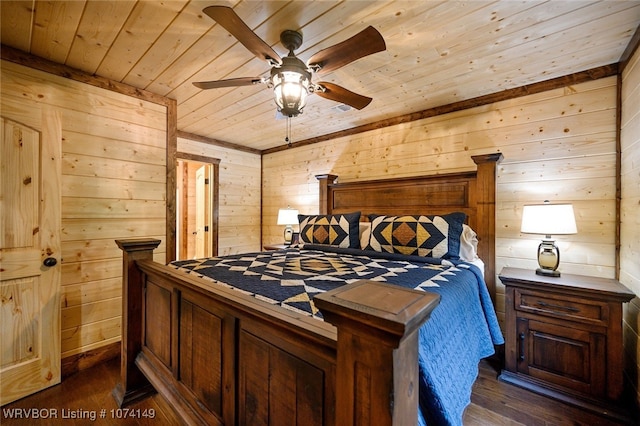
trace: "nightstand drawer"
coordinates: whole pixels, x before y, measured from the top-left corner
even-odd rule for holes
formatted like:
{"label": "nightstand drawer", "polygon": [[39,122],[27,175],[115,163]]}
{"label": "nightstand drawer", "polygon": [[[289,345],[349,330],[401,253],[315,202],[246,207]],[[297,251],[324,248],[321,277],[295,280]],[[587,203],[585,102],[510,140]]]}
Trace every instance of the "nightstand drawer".
{"label": "nightstand drawer", "polygon": [[514,306],[516,310],[565,319],[593,324],[597,324],[607,326],[609,319],[609,307],[607,303],[595,300],[581,299],[574,298],[567,296],[558,296],[547,293],[516,289],[515,294]]}

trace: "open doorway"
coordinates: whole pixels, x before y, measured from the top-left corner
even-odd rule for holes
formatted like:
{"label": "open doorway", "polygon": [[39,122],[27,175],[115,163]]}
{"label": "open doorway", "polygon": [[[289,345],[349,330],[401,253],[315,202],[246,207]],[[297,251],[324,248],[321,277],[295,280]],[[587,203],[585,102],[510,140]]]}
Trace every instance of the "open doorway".
{"label": "open doorway", "polygon": [[216,256],[218,249],[217,233],[218,209],[218,160],[204,157],[187,156],[190,158],[179,158],[177,162],[176,209],[177,213],[176,234],[176,259],[180,260]]}

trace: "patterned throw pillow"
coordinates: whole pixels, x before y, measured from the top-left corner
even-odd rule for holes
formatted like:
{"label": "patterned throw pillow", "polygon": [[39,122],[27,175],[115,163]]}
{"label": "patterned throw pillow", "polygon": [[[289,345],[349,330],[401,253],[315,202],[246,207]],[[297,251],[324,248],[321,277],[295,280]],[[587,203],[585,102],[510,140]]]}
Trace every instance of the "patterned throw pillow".
{"label": "patterned throw pillow", "polygon": [[320,244],[336,246],[344,248],[360,248],[359,235],[359,223],[361,212],[354,212],[354,213],[331,215],[299,215],[300,234],[299,237],[301,243]]}
{"label": "patterned throw pillow", "polygon": [[368,215],[371,222],[371,233],[367,250],[382,252],[397,253],[455,260],[459,259],[460,241],[466,214],[461,212],[456,212],[440,216],[412,215],[400,216]]}

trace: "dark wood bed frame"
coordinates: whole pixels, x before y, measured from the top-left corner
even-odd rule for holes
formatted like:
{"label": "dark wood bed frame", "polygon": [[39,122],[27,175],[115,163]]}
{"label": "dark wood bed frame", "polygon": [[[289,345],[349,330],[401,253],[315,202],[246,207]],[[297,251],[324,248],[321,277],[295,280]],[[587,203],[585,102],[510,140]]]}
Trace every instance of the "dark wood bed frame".
{"label": "dark wood bed frame", "polygon": [[[124,406],[156,391],[162,394],[185,424],[230,425],[292,424],[305,425],[349,425],[362,424],[401,425],[416,424],[418,399],[417,330],[438,304],[440,296],[371,281],[360,281],[317,296],[313,300],[323,314],[325,321],[299,315],[212,283],[185,274],[153,260],[153,251],[161,241],[150,239],[116,241],[123,252],[123,305],[121,377],[113,392],[119,405]],[[328,214],[360,210],[365,218],[368,213],[396,214],[411,213],[441,214],[462,210],[479,236],[479,254],[486,264],[485,276],[491,295],[495,298],[495,204],[496,168],[502,154],[472,156],[478,171],[413,178],[337,183],[334,175],[318,176],[320,184],[320,213]]]}

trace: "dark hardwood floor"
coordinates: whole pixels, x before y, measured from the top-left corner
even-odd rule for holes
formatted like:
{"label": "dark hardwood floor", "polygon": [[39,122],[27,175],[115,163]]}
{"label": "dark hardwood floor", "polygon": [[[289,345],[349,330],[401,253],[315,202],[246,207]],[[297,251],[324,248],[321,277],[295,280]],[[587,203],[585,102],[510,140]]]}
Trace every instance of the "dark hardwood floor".
{"label": "dark hardwood floor", "polygon": [[579,425],[596,426],[633,425],[634,421],[617,421],[552,399],[497,380],[500,369],[496,362],[489,360],[484,360],[480,362],[479,376],[474,385],[470,404],[465,412],[464,421],[465,426],[531,425],[550,426]]}
{"label": "dark hardwood floor", "polygon": [[[138,418],[120,418],[124,412],[117,412],[118,408],[111,394],[112,389],[119,378],[119,359],[114,359],[66,378],[61,384],[5,406],[0,411],[0,425],[174,425],[179,423],[171,409],[161,396],[155,395],[129,407]],[[610,426],[623,424],[579,409],[530,392],[497,380],[498,368],[487,360],[481,362],[479,376],[474,386],[471,405],[467,408],[464,418],[464,426],[533,425],[561,425]],[[40,416],[56,414],[58,418],[20,419],[9,419],[7,414],[19,412],[24,414],[37,412]],[[89,416],[95,414],[95,421]],[[146,413],[148,417],[141,417]]]}
{"label": "dark hardwood floor", "polygon": [[[119,357],[90,368],[83,370],[64,379],[61,384],[42,391],[2,407],[0,411],[0,425],[28,425],[33,426],[66,425],[179,425],[180,423],[170,407],[160,395],[156,394],[151,397],[133,404],[127,408],[133,409],[132,414],[137,416],[140,412],[140,418],[129,417],[123,419],[124,411],[117,411],[118,407],[111,393],[120,376],[119,372],[120,366]],[[52,410],[50,418],[30,419],[7,419],[8,411],[16,408],[26,410],[41,410],[42,415],[47,415],[46,410]],[[95,415],[95,420],[91,419],[85,412]],[[17,414],[14,409],[11,414]],[[79,418],[84,412],[84,418]],[[76,414],[75,418],[68,418]],[[143,417],[146,412],[147,417]]]}

